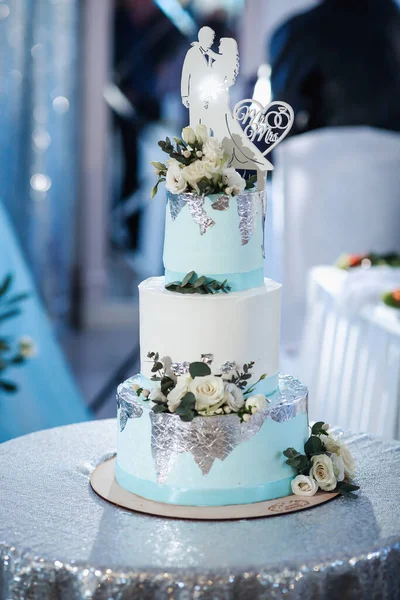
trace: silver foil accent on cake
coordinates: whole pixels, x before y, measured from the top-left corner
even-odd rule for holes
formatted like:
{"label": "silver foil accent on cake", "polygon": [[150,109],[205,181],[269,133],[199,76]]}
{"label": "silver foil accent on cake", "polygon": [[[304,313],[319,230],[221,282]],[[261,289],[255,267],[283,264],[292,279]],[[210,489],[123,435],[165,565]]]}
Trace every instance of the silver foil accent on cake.
{"label": "silver foil accent on cake", "polygon": [[209,473],[216,459],[225,460],[237,446],[250,439],[257,434],[266,419],[271,419],[279,423],[288,421],[307,411],[307,388],[293,377],[280,375],[279,380],[279,389],[273,396],[278,395],[277,402],[267,406],[264,410],[254,414],[249,422],[241,422],[236,414],[207,417],[196,417],[190,422],[184,422],[176,415],[168,413],[150,413],[152,428],[152,451],[158,482],[164,484],[180,453],[190,453],[204,476]]}
{"label": "silver foil accent on cake", "polygon": [[216,224],[207,214],[204,207],[205,200],[203,196],[198,196],[194,194],[184,194],[188,207],[194,222],[200,227],[200,234],[204,235],[210,227]]}
{"label": "silver foil accent on cake", "polygon": [[220,195],[217,199],[212,205],[211,203],[211,208],[218,211],[225,211],[229,208],[230,202],[230,196],[224,195]]}
{"label": "silver foil accent on cake", "polygon": [[202,362],[208,365],[211,365],[214,359],[214,355],[210,353],[206,354],[201,354],[201,362]]}
{"label": "silver foil accent on cake", "polygon": [[187,205],[193,220],[200,228],[200,234],[204,235],[210,227],[216,224],[208,215],[204,207],[205,201],[204,196],[199,196],[193,193],[176,194],[172,194],[168,192],[167,196],[172,220],[175,220],[185,205]]}
{"label": "silver foil accent on cake", "polygon": [[186,361],[182,362],[173,362],[171,366],[173,373],[177,376],[183,375],[189,372],[190,362]]}
{"label": "silver foil accent on cake", "polygon": [[[262,250],[264,255],[264,230],[266,210],[265,191],[249,191],[233,197],[237,204],[237,209],[239,217],[239,229],[241,236],[241,241],[242,245],[246,245],[253,235],[256,228],[256,221],[259,210],[261,209],[262,215],[262,221],[263,237]],[[204,235],[211,227],[215,225],[215,221],[207,214],[205,207],[205,197],[192,193],[172,194],[169,191],[167,195],[172,220],[174,221],[180,213],[183,207],[187,204],[193,220],[199,226],[201,235]],[[228,210],[232,198],[221,194],[211,206],[212,209],[220,211]]]}
{"label": "silver foil accent on cake", "polygon": [[118,391],[117,398],[117,408],[119,411],[119,416],[118,414],[120,430],[121,432],[125,429],[128,419],[135,418],[140,418],[143,413],[143,407],[136,403],[125,399],[121,397],[121,393]]}
{"label": "silver foil accent on cake", "polygon": [[221,364],[220,371],[222,373],[228,373],[231,371],[236,369],[237,367],[236,363],[227,361],[222,366]]}
{"label": "silver foil accent on cake", "polygon": [[182,195],[168,193],[167,196],[172,220],[175,221],[182,209],[186,205],[186,201]]}
{"label": "silver foil accent on cake", "polygon": [[242,194],[236,196],[239,219],[239,228],[241,236],[241,241],[242,245],[246,245],[250,240],[256,228],[256,218],[258,210],[256,204],[259,199],[258,191],[256,194],[252,193]]}
{"label": "silver foil accent on cake", "polygon": [[264,259],[265,257],[265,229],[266,215],[267,203],[266,190],[264,190],[259,192],[261,204],[262,206],[262,255]]}

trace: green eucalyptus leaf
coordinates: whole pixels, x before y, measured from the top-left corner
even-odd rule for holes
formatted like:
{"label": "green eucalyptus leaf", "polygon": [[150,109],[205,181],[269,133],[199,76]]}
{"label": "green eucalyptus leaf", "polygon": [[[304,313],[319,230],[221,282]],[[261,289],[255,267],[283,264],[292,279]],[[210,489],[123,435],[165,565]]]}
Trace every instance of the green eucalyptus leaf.
{"label": "green eucalyptus leaf", "polygon": [[206,281],[206,276],[201,276],[193,283],[194,288],[197,288],[203,285]]}
{"label": "green eucalyptus leaf", "polygon": [[21,313],[20,309],[16,308],[7,311],[1,314],[0,315],[0,321],[2,321],[13,318],[20,315]]}
{"label": "green eucalyptus leaf", "polygon": [[209,366],[206,364],[202,362],[194,362],[192,363],[191,363],[189,368],[189,372],[192,378],[206,376],[211,374],[211,370]]}
{"label": "green eucalyptus leaf", "polygon": [[5,380],[0,380],[0,388],[9,393],[15,393],[18,389],[17,385],[15,383]]}
{"label": "green eucalyptus leaf", "polygon": [[312,435],[307,441],[304,446],[304,450],[306,454],[310,456],[315,455],[322,454],[326,454],[326,451],[324,446],[323,443],[319,437],[315,436]]}
{"label": "green eucalyptus leaf", "polygon": [[188,272],[180,284],[180,287],[184,287],[188,284],[189,284],[192,278],[195,274],[195,272],[193,271]]}
{"label": "green eucalyptus leaf", "polygon": [[311,431],[312,435],[319,435],[323,434],[328,435],[322,428],[324,424],[323,420],[319,422],[316,422],[312,427]]}
{"label": "green eucalyptus leaf", "polygon": [[4,295],[9,289],[11,285],[13,278],[12,274],[7,274],[6,276],[0,285],[0,297]]}
{"label": "green eucalyptus leaf", "polygon": [[185,413],[186,414],[180,415],[179,414],[180,419],[185,422],[191,422],[194,418],[196,415],[197,414],[193,411],[190,410]]}
{"label": "green eucalyptus leaf", "polygon": [[152,407],[152,411],[155,413],[163,413],[168,411],[168,408],[166,404],[156,404]]}
{"label": "green eucalyptus leaf", "polygon": [[11,359],[11,363],[15,365],[21,365],[25,363],[26,362],[26,358],[23,356],[18,354]]}
{"label": "green eucalyptus leaf", "polygon": [[287,448],[284,452],[283,450],[283,455],[287,457],[287,458],[291,458],[294,456],[300,455],[300,453],[296,450],[294,448],[290,447],[291,448]]}

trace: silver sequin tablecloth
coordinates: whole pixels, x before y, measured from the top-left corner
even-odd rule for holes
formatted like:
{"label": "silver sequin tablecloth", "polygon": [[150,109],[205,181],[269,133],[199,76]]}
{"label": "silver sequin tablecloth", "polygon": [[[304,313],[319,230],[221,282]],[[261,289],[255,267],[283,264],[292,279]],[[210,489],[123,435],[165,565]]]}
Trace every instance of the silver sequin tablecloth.
{"label": "silver sequin tablecloth", "polygon": [[368,435],[347,436],[358,466],[357,481],[361,487],[359,499],[354,501],[341,498],[307,511],[263,519],[227,522],[198,522],[164,519],[132,513],[108,504],[91,491],[89,480],[91,473],[98,462],[115,451],[116,424],[113,419],[70,426],[37,433],[0,445],[0,599],[125,600],[169,599],[188,600],[196,598],[209,600],[330,599],[344,600],[356,598],[396,600],[400,598],[400,442],[382,442]]}

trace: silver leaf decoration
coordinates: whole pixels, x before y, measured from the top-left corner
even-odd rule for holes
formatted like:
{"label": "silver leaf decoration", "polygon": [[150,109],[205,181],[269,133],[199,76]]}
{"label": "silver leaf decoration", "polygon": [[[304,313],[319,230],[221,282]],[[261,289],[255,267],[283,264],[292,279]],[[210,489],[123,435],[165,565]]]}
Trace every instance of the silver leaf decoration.
{"label": "silver leaf decoration", "polygon": [[256,226],[257,207],[255,201],[254,194],[241,194],[236,196],[239,219],[239,228],[241,236],[241,241],[242,245],[246,245],[249,241],[254,233]]}
{"label": "silver leaf decoration", "polygon": [[221,373],[228,373],[233,370],[237,368],[237,366],[235,362],[231,362],[227,361],[227,362],[222,365],[221,365],[220,369]]}
{"label": "silver leaf decoration", "polygon": [[168,192],[168,201],[172,220],[175,221],[175,220],[181,211],[184,206],[185,206],[186,202],[185,198],[181,195],[176,194],[172,194]]}
{"label": "silver leaf decoration", "polygon": [[138,404],[139,403],[129,401],[122,398],[120,393],[118,393],[117,400],[117,408],[120,412],[119,413],[119,423],[121,433],[125,429],[128,419],[141,417],[143,413],[143,407]]}
{"label": "silver leaf decoration", "polygon": [[204,203],[205,201],[203,196],[199,196],[192,194],[183,194],[182,196],[186,198],[186,201],[190,212],[194,222],[200,227],[200,234],[204,235],[210,227],[216,224],[207,214],[204,207]]}
{"label": "silver leaf decoration", "polygon": [[173,373],[177,376],[183,375],[189,372],[190,363],[187,361],[183,361],[185,362],[173,362],[171,366]]}
{"label": "silver leaf decoration", "polygon": [[267,201],[266,194],[266,190],[264,190],[259,192],[261,202],[262,206],[262,255],[264,259],[265,257],[265,229],[266,215]]}
{"label": "silver leaf decoration", "polygon": [[201,361],[207,364],[207,365],[211,365],[214,359],[214,355],[210,353],[208,354],[201,354]]}
{"label": "silver leaf decoration", "polygon": [[183,422],[178,416],[165,413],[150,413],[152,428],[152,455],[154,460],[158,482],[164,484],[180,453],[190,453],[204,476],[209,473],[215,460],[225,460],[236,447],[256,435],[266,419],[271,419],[277,422],[285,422],[294,418],[298,413],[307,411],[307,388],[294,378],[286,376],[280,376],[279,384],[278,401],[268,406],[264,410],[253,415],[249,422],[241,423],[237,415],[228,415],[208,417],[196,417],[190,422]]}
{"label": "silver leaf decoration", "polygon": [[230,200],[230,196],[224,195],[218,197],[216,201],[211,205],[211,208],[218,211],[226,211],[229,207]]}

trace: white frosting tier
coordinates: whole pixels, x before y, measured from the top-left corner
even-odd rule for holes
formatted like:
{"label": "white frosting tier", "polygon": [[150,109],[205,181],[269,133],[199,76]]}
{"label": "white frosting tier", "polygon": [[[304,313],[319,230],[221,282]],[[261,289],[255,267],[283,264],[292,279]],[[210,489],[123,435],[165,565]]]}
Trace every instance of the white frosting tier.
{"label": "white frosting tier", "polygon": [[281,285],[270,279],[265,279],[263,286],[229,294],[220,293],[213,295],[184,295],[168,291],[164,288],[164,277],[154,277],[144,281],[139,285],[140,305],[140,325],[141,371],[144,376],[151,377],[152,361],[147,358],[147,352],[159,352],[160,357],[169,356],[173,362],[199,361],[202,354],[214,354],[214,359],[211,368],[213,372],[218,372],[221,365],[227,362],[234,362],[239,366],[254,360],[253,376],[252,382],[265,372],[268,378],[278,374],[279,367]]}

